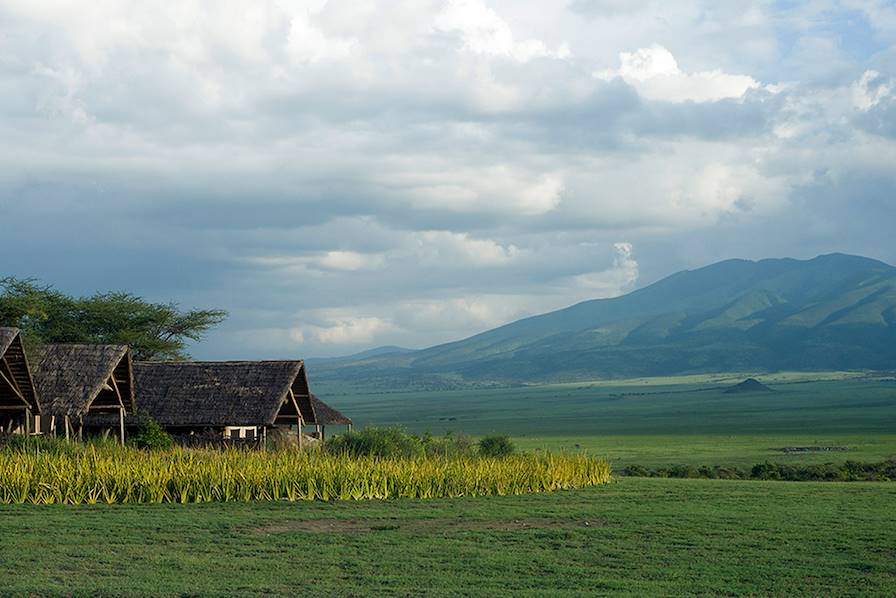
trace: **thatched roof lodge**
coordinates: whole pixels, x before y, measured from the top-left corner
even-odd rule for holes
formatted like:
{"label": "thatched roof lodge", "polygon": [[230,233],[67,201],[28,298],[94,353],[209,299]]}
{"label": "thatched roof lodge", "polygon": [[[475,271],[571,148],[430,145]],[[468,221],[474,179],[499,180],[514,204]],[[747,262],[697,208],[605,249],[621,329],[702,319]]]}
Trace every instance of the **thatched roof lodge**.
{"label": "thatched roof lodge", "polygon": [[270,429],[295,430],[301,443],[301,426],[316,420],[304,364],[301,360],[286,361],[174,362],[135,362],[135,378],[140,414],[148,415],[174,435],[214,433],[222,435],[226,438],[263,439]]}
{"label": "thatched roof lodge", "polygon": [[36,392],[18,329],[0,327],[0,432],[20,432],[29,433],[32,415],[40,412]]}
{"label": "thatched roof lodge", "polygon": [[[46,433],[58,435],[57,424],[61,425],[67,438],[76,431],[79,437],[83,437],[85,416],[112,415],[122,441],[124,441],[124,418],[135,411],[135,397],[131,354],[127,345],[71,344],[50,344],[38,348],[34,370],[34,378],[40,401],[41,411],[40,428]],[[109,433],[111,426],[103,432]]]}
{"label": "thatched roof lodge", "polygon": [[313,406],[315,417],[314,423],[318,426],[321,441],[325,439],[325,426],[340,425],[346,426],[347,430],[351,432],[352,426],[352,420],[344,415],[340,412],[322,401],[318,397],[312,393],[311,396],[311,402]]}

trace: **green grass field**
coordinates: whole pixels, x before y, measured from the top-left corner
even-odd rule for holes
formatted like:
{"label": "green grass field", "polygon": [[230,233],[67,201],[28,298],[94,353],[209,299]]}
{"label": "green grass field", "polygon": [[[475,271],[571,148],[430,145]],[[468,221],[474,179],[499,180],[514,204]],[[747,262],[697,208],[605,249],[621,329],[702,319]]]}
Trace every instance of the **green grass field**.
{"label": "green grass field", "polygon": [[[311,595],[315,596],[630,595],[892,596],[896,587],[896,483],[778,482],[623,478],[612,484],[584,490],[509,497],[374,501],[225,503],[192,505],[0,506],[0,595],[149,596]],[[732,395],[719,392],[744,376],[707,376],[448,392],[321,396],[362,425],[400,425],[414,432],[509,433],[524,450],[583,450],[607,456],[613,465],[721,464],[746,467],[768,459],[786,463],[854,460],[877,461],[896,455],[896,383],[889,378],[833,373],[824,375],[785,374],[762,378],[777,392]],[[839,446],[848,451],[784,454],[773,449],[791,446]]]}
{"label": "green grass field", "polygon": [[[650,466],[677,464],[750,465],[767,460],[783,462],[839,462],[847,459],[877,461],[896,455],[896,382],[893,378],[834,372],[817,374],[784,373],[760,377],[775,393],[724,394],[722,390],[743,379],[747,374],[709,375],[494,389],[380,394],[353,394],[326,396],[326,400],[355,419],[359,425],[399,425],[413,432],[441,433],[448,430],[471,434],[508,433],[525,449],[586,450],[607,457],[616,468],[635,463]],[[788,454],[773,449],[796,446],[846,447],[848,451]]]}
{"label": "green grass field", "polygon": [[892,595],[896,584],[896,520],[892,516],[896,485],[887,483],[808,483],[626,478],[615,484],[582,491],[514,497],[319,503],[232,503],[192,505],[0,507],[0,595],[266,596],[271,594],[444,596],[513,594],[538,596],[625,595]]}

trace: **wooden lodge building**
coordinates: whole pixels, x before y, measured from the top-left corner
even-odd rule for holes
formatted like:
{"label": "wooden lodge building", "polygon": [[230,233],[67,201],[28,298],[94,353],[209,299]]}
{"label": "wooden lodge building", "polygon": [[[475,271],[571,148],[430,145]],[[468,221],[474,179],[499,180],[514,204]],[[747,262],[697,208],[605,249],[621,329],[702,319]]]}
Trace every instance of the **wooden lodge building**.
{"label": "wooden lodge building", "polygon": [[33,375],[41,409],[34,428],[46,435],[83,438],[85,432],[90,435],[115,433],[124,443],[125,417],[134,412],[136,406],[131,355],[126,345],[50,344],[39,348],[36,353]]}
{"label": "wooden lodge building", "polygon": [[304,362],[300,360],[199,362],[133,362],[129,348],[123,345],[75,344],[50,344],[41,346],[32,352],[32,364],[28,362],[18,329],[0,327],[0,433],[41,434],[72,439],[114,434],[124,443],[126,428],[137,428],[143,415],[152,418],[178,440],[187,441],[211,438],[264,442],[270,434],[302,446],[304,427],[313,426],[317,439],[324,440],[327,426],[345,426],[350,432],[353,421],[311,394]]}
{"label": "wooden lodge building", "polygon": [[295,434],[300,446],[302,426],[316,423],[316,417],[303,360],[285,361],[176,362],[136,362],[134,366],[139,412],[152,418],[175,437],[212,435],[229,439],[263,441],[271,431],[284,436]]}
{"label": "wooden lodge building", "polygon": [[326,426],[331,426],[336,425],[345,426],[347,431],[352,431],[352,420],[322,401],[312,393],[311,400],[315,417],[314,425],[316,425],[318,436],[321,441],[325,441]]}
{"label": "wooden lodge building", "polygon": [[40,413],[40,407],[18,328],[0,328],[0,433],[30,433],[33,416]]}

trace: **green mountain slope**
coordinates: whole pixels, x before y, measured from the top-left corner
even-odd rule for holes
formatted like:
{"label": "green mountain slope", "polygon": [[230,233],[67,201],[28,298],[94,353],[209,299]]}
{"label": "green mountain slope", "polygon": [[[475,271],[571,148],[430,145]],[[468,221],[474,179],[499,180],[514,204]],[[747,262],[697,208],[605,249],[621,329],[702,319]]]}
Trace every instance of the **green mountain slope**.
{"label": "green mountain slope", "polygon": [[753,370],[893,369],[896,365],[896,268],[864,257],[834,254],[809,260],[775,259],[757,261],[729,260],[696,270],[680,272],[642,289],[617,298],[586,301],[561,310],[517,321],[463,340],[418,351],[341,363],[318,370],[319,379],[361,382],[393,387],[419,387],[476,383],[509,383],[659,375],[699,372]]}

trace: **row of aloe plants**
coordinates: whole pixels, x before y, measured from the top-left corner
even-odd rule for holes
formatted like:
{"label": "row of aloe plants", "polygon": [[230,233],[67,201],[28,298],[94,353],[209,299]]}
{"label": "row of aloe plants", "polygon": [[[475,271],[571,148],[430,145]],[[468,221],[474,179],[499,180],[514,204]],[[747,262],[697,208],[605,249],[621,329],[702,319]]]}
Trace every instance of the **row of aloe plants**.
{"label": "row of aloe plants", "polygon": [[518,455],[502,458],[465,457],[447,458],[432,457],[404,458],[354,457],[314,451],[259,451],[188,449],[152,452],[132,448],[87,446],[63,451],[29,450],[0,450],[0,504],[190,503],[227,501],[322,500],[346,500],[506,495],[580,488],[610,482],[610,467],[605,461],[578,454]]}

